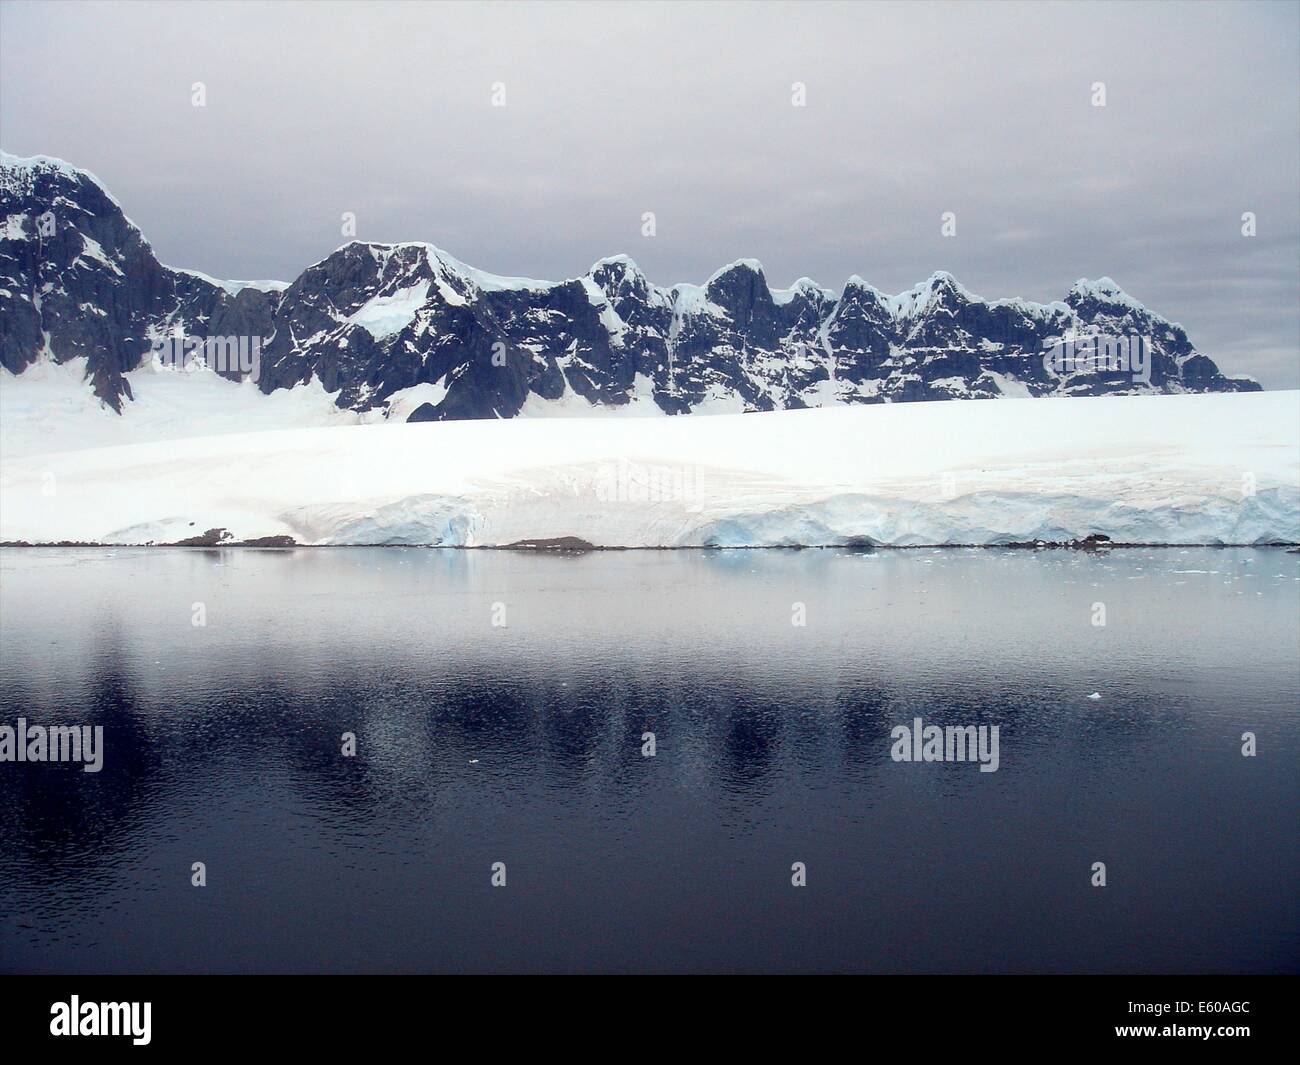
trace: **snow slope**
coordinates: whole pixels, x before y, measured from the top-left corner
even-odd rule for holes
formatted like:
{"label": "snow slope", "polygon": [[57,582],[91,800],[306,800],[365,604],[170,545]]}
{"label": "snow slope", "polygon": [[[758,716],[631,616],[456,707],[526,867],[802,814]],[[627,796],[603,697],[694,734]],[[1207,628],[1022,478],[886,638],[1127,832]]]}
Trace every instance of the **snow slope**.
{"label": "snow slope", "polygon": [[61,364],[42,358],[19,376],[0,368],[0,462],[51,450],[85,449],[225,433],[313,426],[358,424],[362,416],[335,406],[334,398],[315,380],[295,388],[262,395],[251,381],[235,383],[210,372],[156,372],[146,367],[124,375],[135,398],[128,416],[120,415],[95,396],[86,377],[86,358],[77,358]]}
{"label": "snow slope", "polygon": [[[446,385],[421,383],[392,393],[381,407],[362,413],[336,405],[337,393],[326,392],[319,379],[262,395],[251,381],[232,382],[211,372],[164,372],[147,365],[124,375],[135,399],[120,416],[94,394],[87,376],[87,359],[77,358],[61,364],[43,358],[18,376],[0,367],[0,460],[57,450],[74,450],[251,431],[368,424],[385,421],[402,422],[423,403],[438,404],[447,393]],[[638,374],[628,403],[618,406],[595,404],[570,391],[552,401],[530,393],[520,413],[530,417],[667,417],[653,401],[651,379]]]}
{"label": "snow slope", "polygon": [[0,541],[87,540],[118,543],[170,542],[223,526],[239,538],[286,534],[308,544],[400,543],[482,546],[573,535],[600,546],[765,546],[769,545],[999,543],[1103,533],[1118,541],[1180,544],[1300,541],[1300,392],[1041,399],[959,404],[906,404],[691,418],[582,418],[323,426],[187,437],[88,449],[0,455]]}

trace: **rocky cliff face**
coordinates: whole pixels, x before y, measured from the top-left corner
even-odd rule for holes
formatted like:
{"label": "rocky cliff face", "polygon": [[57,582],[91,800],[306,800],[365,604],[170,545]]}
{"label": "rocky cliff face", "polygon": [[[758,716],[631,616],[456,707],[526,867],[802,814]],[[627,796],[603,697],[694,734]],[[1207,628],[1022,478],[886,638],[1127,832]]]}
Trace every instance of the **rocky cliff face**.
{"label": "rocky cliff face", "polygon": [[[1043,305],[1017,299],[981,300],[943,271],[898,296],[884,295],[855,275],[838,295],[804,278],[785,290],[771,290],[759,263],[745,259],[719,270],[702,286],[657,287],[624,255],[601,260],[583,277],[557,283],[500,277],[471,268],[429,244],[350,243],[307,269],[291,284],[223,282],[160,264],[143,236],[94,176],[54,159],[0,159],[0,365],[17,375],[42,356],[61,362],[84,356],[96,395],[120,412],[132,398],[127,373],[148,362],[155,344],[173,336],[263,338],[257,384],[266,393],[318,379],[342,407],[358,411],[382,410],[394,394],[423,384],[429,398],[409,416],[414,420],[513,417],[532,402],[581,399],[610,407],[648,398],[664,412],[785,409],[849,403],[1052,395],[1259,390],[1253,379],[1225,377],[1211,359],[1194,349],[1182,328],[1149,311],[1108,280],[1078,282],[1061,302]],[[1145,338],[1145,370],[1058,369],[1044,365],[1043,352],[1059,341],[1091,337]]]}

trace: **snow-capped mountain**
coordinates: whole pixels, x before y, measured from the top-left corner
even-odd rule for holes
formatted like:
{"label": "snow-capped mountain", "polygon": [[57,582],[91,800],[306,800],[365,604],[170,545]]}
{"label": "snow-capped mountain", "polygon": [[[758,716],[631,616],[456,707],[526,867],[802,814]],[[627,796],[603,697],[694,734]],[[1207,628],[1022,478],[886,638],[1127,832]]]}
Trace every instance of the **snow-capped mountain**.
{"label": "snow-capped mountain", "polygon": [[[788,289],[772,290],[759,263],[745,259],[723,267],[702,285],[654,286],[628,256],[601,259],[582,277],[556,283],[487,275],[427,243],[348,243],[289,282],[225,282],[160,264],[144,237],[94,175],[54,159],[1,156],[0,165],[0,366],[17,375],[44,357],[59,363],[84,357],[95,394],[119,412],[133,396],[127,374],[150,361],[153,344],[170,336],[263,338],[256,385],[265,394],[317,380],[342,409],[382,413],[395,395],[419,388],[422,401],[407,417],[414,421],[506,417],[547,408],[583,410],[649,402],[665,413],[788,409],[871,402],[1016,396],[1258,391],[1255,380],[1224,376],[1211,359],[1195,350],[1181,327],[1149,311],[1108,279],[1076,282],[1063,301],[1049,304],[976,297],[943,271],[898,296],[886,295],[854,275],[838,294],[804,278]],[[1144,337],[1150,342],[1149,380],[1124,371],[1058,374],[1044,366],[1043,352],[1057,341],[1091,336]]]}

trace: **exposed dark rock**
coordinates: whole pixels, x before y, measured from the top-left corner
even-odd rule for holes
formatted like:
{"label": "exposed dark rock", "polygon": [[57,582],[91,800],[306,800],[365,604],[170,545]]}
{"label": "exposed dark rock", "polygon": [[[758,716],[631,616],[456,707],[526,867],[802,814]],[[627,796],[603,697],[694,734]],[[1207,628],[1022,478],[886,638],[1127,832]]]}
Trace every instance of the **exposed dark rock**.
{"label": "exposed dark rock", "polygon": [[[161,265],[144,237],[92,175],[56,160],[4,158],[0,166],[0,365],[18,374],[41,356],[61,362],[84,356],[93,392],[120,413],[133,399],[126,373],[151,362],[151,345],[169,336],[262,338],[256,383],[265,394],[318,379],[344,409],[385,411],[393,395],[417,385],[439,385],[443,394],[412,412],[407,421],[513,417],[531,397],[552,401],[571,393],[598,405],[622,406],[645,394],[665,413],[688,413],[711,399],[754,411],[849,403],[1055,395],[1259,390],[1253,380],[1225,377],[1210,358],[1194,349],[1182,328],[1145,309],[1110,281],[1079,282],[1059,304],[981,300],[942,271],[900,296],[886,296],[854,276],[838,296],[806,279],[774,293],[758,263],[746,260],[724,267],[702,286],[655,287],[624,255],[601,260],[582,278],[551,284],[490,277],[427,244],[350,243],[307,269],[289,285],[238,286]],[[1044,367],[1043,350],[1060,337],[1145,336],[1150,344],[1149,374],[1089,371],[1060,376]]]}
{"label": "exposed dark rock", "polygon": [[233,541],[233,535],[227,530],[223,528],[213,528],[200,535],[173,542],[162,546],[204,547],[223,546],[232,546],[227,541]]}
{"label": "exposed dark rock", "polygon": [[92,547],[107,546],[98,542],[90,541],[78,541],[66,540],[48,543],[34,542],[21,541],[8,541],[0,542],[0,547]]}
{"label": "exposed dark rock", "polygon": [[1114,546],[1110,536],[1094,533],[1082,538],[1076,538],[1064,541],[1054,541],[1038,540],[1009,543],[1001,546],[1020,549],[1027,548],[1036,549],[1043,548],[1094,551]]}
{"label": "exposed dark rock", "polygon": [[524,550],[569,553],[584,553],[597,550],[594,544],[572,535],[555,538],[527,539],[501,546],[504,550]]}
{"label": "exposed dark rock", "polygon": [[439,419],[437,409],[433,404],[426,402],[421,405],[408,416],[406,421],[412,423],[438,421]]}

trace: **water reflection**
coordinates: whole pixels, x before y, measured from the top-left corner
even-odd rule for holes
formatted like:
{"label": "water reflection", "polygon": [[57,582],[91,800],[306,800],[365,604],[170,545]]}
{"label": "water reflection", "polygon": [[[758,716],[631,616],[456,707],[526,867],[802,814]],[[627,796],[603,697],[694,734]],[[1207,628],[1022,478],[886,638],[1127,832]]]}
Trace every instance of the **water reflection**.
{"label": "water reflection", "polygon": [[[0,721],[102,724],[107,756],[98,775],[67,765],[0,765],[0,895],[0,963],[6,970],[835,969],[885,970],[1295,970],[1300,953],[1295,897],[1300,860],[1284,820],[1299,799],[1300,558],[1277,551],[1117,551],[1108,556],[1012,552],[618,552],[563,558],[502,553],[379,549],[336,551],[0,551]],[[905,766],[889,761],[889,729],[913,720],[1001,727],[1001,769],[992,775],[968,765]],[[1114,869],[1114,891],[1092,892],[1085,871],[1100,856]],[[490,861],[508,860],[512,879],[504,896],[487,886]],[[1258,730],[1269,758],[1240,758],[1242,730]],[[802,893],[788,886],[791,861],[807,861],[811,885]],[[192,861],[208,862],[210,887],[189,886]],[[1090,625],[1091,603],[1106,601],[1109,625]],[[642,733],[655,733],[656,757],[641,756]],[[347,732],[357,736],[356,758],[339,754]],[[493,626],[493,603],[506,604],[508,625]],[[793,603],[804,604],[807,626],[791,625]],[[208,625],[189,623],[201,601]]]}

